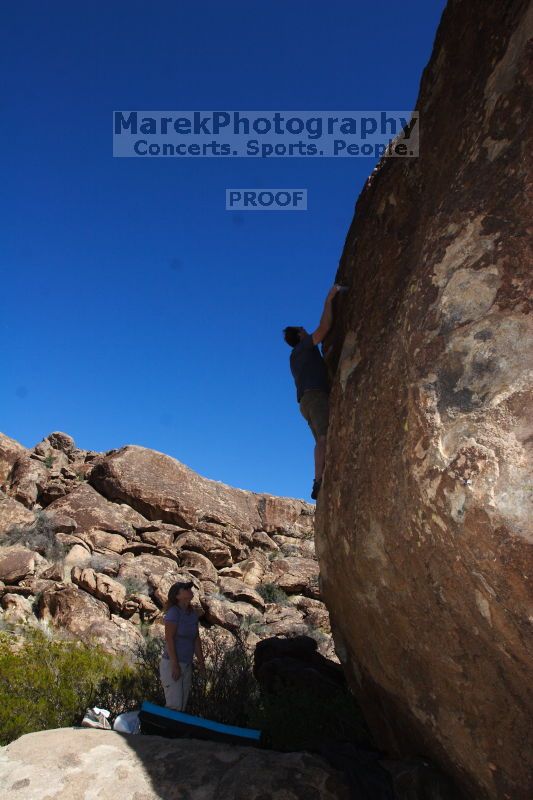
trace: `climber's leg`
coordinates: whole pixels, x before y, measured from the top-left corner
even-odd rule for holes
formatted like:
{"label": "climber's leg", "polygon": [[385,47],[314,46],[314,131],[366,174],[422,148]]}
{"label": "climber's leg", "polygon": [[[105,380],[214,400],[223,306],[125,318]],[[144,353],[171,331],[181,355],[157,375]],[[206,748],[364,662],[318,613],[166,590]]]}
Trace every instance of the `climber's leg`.
{"label": "climber's leg", "polygon": [[308,390],[302,397],[300,403],[300,410],[307,421],[315,440],[314,456],[315,468],[315,484],[321,480],[325,464],[327,430],[329,423],[329,394],[320,390]]}
{"label": "climber's leg", "polygon": [[315,480],[319,480],[321,479],[325,464],[326,444],[326,436],[322,435],[317,438],[314,450],[315,468]]}

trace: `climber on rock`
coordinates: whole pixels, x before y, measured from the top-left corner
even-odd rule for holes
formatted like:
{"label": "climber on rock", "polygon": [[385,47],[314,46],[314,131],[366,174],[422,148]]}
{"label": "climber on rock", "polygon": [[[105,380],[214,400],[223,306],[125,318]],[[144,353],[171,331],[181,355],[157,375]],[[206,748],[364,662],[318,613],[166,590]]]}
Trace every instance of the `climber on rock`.
{"label": "climber on rock", "polygon": [[337,292],[344,288],[334,283],[327,296],[319,325],[311,335],[303,326],[290,326],[283,329],[284,339],[292,349],[290,357],[290,368],[296,384],[296,397],[301,413],[311,429],[315,440],[314,458],[315,466],[315,475],[311,495],[311,499],[317,499],[320,490],[325,462],[326,440],[329,418],[329,401],[330,383],[326,365],[317,345],[322,342],[329,330],[332,322],[332,301]]}

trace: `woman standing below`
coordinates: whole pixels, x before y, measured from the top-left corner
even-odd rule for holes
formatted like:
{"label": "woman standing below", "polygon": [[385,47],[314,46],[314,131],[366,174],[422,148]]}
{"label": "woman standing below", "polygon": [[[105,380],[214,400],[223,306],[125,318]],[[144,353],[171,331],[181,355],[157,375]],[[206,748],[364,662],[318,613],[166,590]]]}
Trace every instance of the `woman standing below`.
{"label": "woman standing below", "polygon": [[165,647],[160,660],[160,675],[165,695],[165,706],[178,711],[185,711],[191,687],[193,655],[197,657],[201,671],[206,670],[198,626],[198,615],[190,605],[193,597],[192,582],[177,582],[170,587],[164,609],[165,635]]}

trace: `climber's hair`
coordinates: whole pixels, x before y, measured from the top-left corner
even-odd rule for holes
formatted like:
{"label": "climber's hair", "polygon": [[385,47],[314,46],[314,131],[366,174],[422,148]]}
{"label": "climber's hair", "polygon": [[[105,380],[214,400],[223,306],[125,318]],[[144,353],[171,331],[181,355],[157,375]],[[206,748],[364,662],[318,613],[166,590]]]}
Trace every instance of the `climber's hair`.
{"label": "climber's hair", "polygon": [[294,326],[289,326],[283,329],[283,336],[286,343],[292,347],[296,346],[300,340],[300,327]]}

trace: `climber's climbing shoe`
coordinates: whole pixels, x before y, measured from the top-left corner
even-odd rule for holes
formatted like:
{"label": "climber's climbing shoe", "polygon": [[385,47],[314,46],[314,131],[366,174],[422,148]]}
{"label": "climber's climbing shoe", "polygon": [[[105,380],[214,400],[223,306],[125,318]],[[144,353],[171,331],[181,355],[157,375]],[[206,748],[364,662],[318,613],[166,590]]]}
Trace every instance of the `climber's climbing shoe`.
{"label": "climber's climbing shoe", "polygon": [[315,479],[313,483],[312,491],[311,494],[311,498],[316,500],[321,487],[322,479]]}

